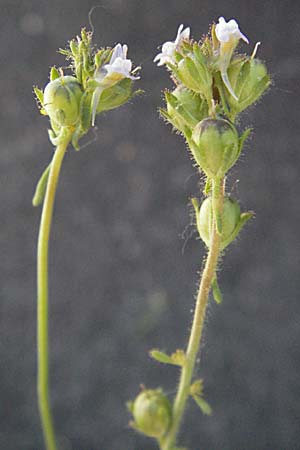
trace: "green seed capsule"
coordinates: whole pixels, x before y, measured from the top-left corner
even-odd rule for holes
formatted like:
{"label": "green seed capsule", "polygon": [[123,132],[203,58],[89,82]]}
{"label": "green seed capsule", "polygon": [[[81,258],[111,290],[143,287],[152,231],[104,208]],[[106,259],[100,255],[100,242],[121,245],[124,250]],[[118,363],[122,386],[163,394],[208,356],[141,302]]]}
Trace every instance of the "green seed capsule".
{"label": "green seed capsule", "polygon": [[63,76],[49,82],[46,87],[44,93],[44,108],[53,123],[55,129],[56,127],[67,126],[71,127],[76,125],[79,120],[79,110],[82,93],[81,87],[76,78],[71,76]]}
{"label": "green seed capsule", "polygon": [[[225,248],[228,244],[230,242],[230,238],[234,233],[240,221],[240,208],[237,202],[229,197],[225,197],[224,201],[222,214],[221,218],[222,222],[221,243],[221,248]],[[210,246],[212,229],[213,225],[213,215],[212,198],[208,196],[201,205],[200,210],[196,210],[196,219],[198,231],[201,238],[205,243],[208,248]]]}
{"label": "green seed capsule", "polygon": [[225,93],[227,100],[231,110],[238,114],[259,99],[270,85],[271,81],[264,63],[258,59],[241,59],[234,62],[228,71],[228,77],[234,91],[236,93],[237,99],[235,99],[226,92]]}
{"label": "green seed capsule", "polygon": [[208,118],[201,121],[195,128],[191,138],[189,141],[189,145],[196,161],[200,167],[206,174],[209,178],[214,179],[223,177],[226,173],[235,163],[239,155],[240,146],[239,145],[239,137],[236,129],[229,121],[222,119],[214,119]]}
{"label": "green seed capsule", "polygon": [[165,95],[167,106],[167,111],[161,111],[165,118],[178,130],[183,133],[187,133],[191,134],[197,123],[207,116],[208,112],[207,104],[204,99],[202,99],[200,95],[180,85],[171,93],[166,91]]}
{"label": "green seed capsule", "polygon": [[137,429],[146,435],[151,437],[160,438],[166,433],[170,426],[171,422],[171,406],[168,399],[159,388],[156,390],[144,390],[138,395],[133,404],[132,413],[135,421],[135,425]]}

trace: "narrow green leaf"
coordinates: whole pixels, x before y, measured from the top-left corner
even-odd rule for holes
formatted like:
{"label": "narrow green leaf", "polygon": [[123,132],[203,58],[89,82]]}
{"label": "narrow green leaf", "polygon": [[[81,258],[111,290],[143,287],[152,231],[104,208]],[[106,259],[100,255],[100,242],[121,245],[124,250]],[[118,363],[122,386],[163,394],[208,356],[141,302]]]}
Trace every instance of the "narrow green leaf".
{"label": "narrow green leaf", "polygon": [[43,201],[45,194],[48,180],[50,171],[51,163],[50,163],[44,171],[39,180],[37,184],[33,199],[32,200],[32,205],[36,207],[40,205]]}
{"label": "narrow green leaf", "polygon": [[213,296],[217,304],[220,304],[222,302],[223,298],[221,291],[218,284],[217,277],[215,277],[212,283],[212,288]]}
{"label": "narrow green leaf", "polygon": [[171,357],[165,353],[161,351],[157,350],[154,349],[149,352],[150,356],[157,361],[166,364],[173,364]]}
{"label": "narrow green leaf", "polygon": [[194,401],[195,401],[203,413],[203,414],[207,415],[211,415],[212,413],[212,409],[211,407],[203,398],[196,395],[194,396],[193,397]]}
{"label": "narrow green leaf", "polygon": [[184,350],[178,350],[170,356],[163,352],[159,350],[154,349],[149,352],[150,356],[154,359],[161,363],[174,365],[179,366],[183,366],[183,365],[185,361],[185,355],[183,351]]}

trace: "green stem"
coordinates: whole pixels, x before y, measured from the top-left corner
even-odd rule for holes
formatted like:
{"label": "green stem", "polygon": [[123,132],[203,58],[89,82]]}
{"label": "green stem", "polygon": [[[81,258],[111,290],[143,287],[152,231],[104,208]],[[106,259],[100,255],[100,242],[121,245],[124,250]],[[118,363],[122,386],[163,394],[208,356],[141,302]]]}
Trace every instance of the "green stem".
{"label": "green stem", "polygon": [[[199,350],[203,329],[203,327],[210,289],[214,278],[220,253],[220,236],[217,231],[215,221],[214,223],[209,251],[201,279],[198,293],[192,327],[186,353],[186,362],[182,369],[177,393],[173,407],[173,418],[171,427],[167,434],[161,447],[162,450],[172,450],[175,445],[177,436],[185,409],[187,400],[189,396],[191,383],[194,371],[196,360]],[[220,186],[213,185],[213,190],[218,189],[220,193],[219,200],[218,210],[222,212],[224,195],[223,188],[223,180],[220,180]]]}
{"label": "green stem", "polygon": [[69,134],[64,141],[58,145],[54,155],[50,170],[49,178],[46,191],[41,218],[38,242],[37,265],[37,334],[38,374],[37,387],[39,408],[45,442],[47,450],[57,450],[53,423],[49,401],[49,388],[48,375],[49,367],[48,334],[48,258],[49,238],[51,227],[56,189],[62,162],[71,136]]}

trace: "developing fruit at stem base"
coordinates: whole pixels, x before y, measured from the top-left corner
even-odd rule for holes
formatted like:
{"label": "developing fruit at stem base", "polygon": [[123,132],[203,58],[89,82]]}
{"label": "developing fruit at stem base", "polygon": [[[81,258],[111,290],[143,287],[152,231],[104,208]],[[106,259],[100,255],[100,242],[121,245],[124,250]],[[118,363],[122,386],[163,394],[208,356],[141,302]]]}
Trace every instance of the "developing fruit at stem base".
{"label": "developing fruit at stem base", "polygon": [[142,391],[133,402],[129,404],[129,408],[133,416],[134,420],[133,427],[147,436],[161,439],[168,430],[171,424],[171,415],[172,415],[170,402],[161,389],[151,390],[146,389]]}
{"label": "developing fruit at stem base", "polygon": [[[220,249],[222,250],[228,246],[237,236],[247,221],[253,216],[253,212],[249,211],[241,214],[239,204],[234,200],[228,196],[224,198],[223,209],[221,217],[222,225]],[[198,202],[195,198],[192,201],[196,216],[196,224],[200,236],[208,248],[210,248],[213,225],[213,201],[212,197],[207,197],[203,202],[200,208]]]}

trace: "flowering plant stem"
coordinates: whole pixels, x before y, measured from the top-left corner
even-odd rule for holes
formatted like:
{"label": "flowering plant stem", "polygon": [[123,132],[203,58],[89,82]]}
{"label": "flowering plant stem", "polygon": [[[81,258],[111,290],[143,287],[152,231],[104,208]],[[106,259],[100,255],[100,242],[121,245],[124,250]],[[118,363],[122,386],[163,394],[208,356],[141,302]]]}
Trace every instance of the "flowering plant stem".
{"label": "flowering plant stem", "polygon": [[[213,229],[209,251],[203,272],[200,282],[196,303],[193,321],[187,349],[185,363],[182,368],[177,394],[173,405],[172,424],[170,429],[161,443],[161,450],[173,450],[185,409],[188,398],[190,394],[190,389],[196,361],[200,346],[209,294],[213,280],[215,276],[218,261],[220,253],[220,236],[217,231],[216,221],[214,218],[213,225]],[[223,179],[216,183],[214,182],[212,188],[216,203],[216,209],[220,215],[223,208],[224,194]]]}
{"label": "flowering plant stem", "polygon": [[67,134],[62,142],[57,147],[51,165],[41,218],[38,242],[37,265],[37,289],[38,293],[37,300],[37,330],[38,376],[37,385],[39,409],[45,442],[47,450],[57,450],[55,435],[49,400],[49,383],[48,379],[49,365],[48,325],[48,258],[49,238],[52,220],[54,203],[57,185],[62,162],[68,145],[70,140],[70,134]]}

